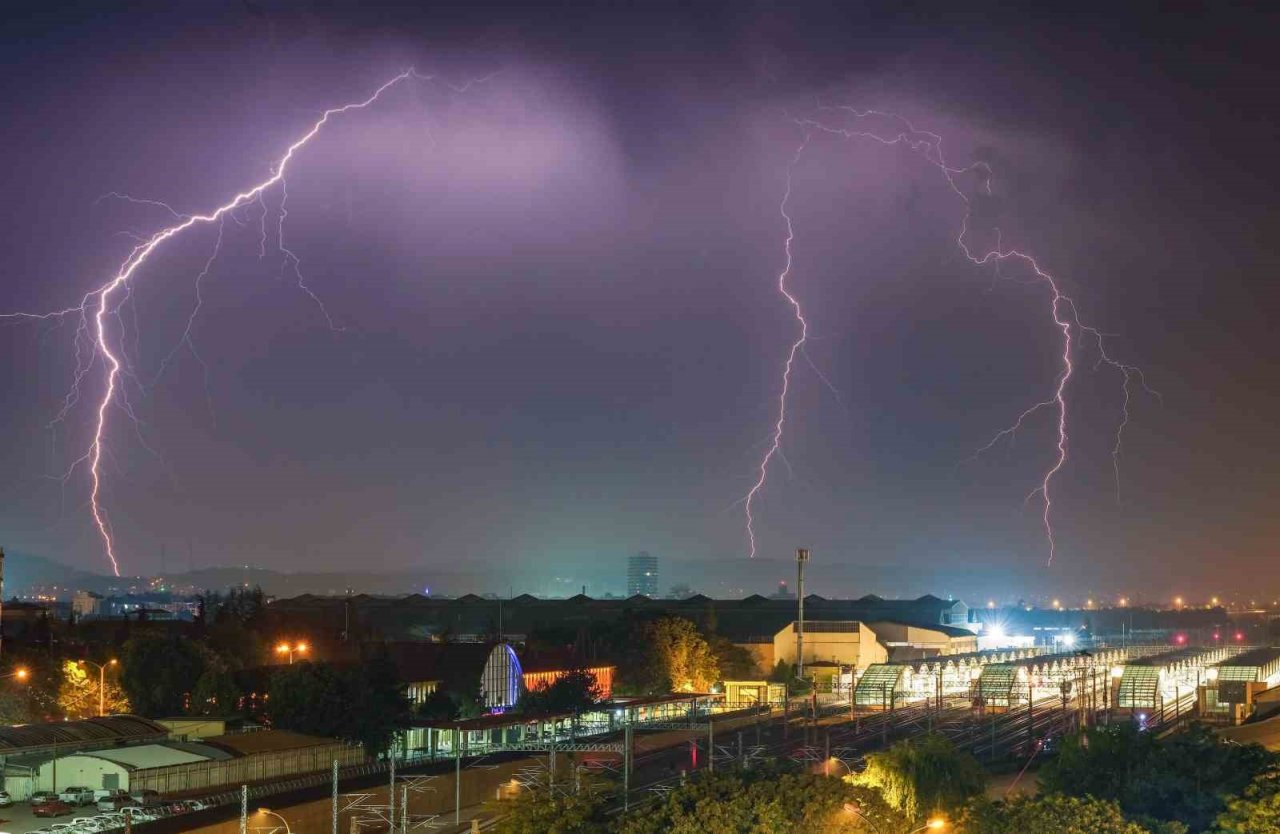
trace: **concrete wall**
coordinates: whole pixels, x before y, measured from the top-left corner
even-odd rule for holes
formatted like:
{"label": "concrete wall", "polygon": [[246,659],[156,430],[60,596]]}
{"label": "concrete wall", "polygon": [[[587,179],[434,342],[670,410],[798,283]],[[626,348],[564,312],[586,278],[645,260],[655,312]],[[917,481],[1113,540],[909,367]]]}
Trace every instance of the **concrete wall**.
{"label": "concrete wall", "polygon": [[[131,788],[155,790],[163,794],[222,790],[243,784],[328,770],[335,758],[343,765],[363,763],[365,759],[363,748],[335,742],[334,744],[298,749],[256,753],[233,759],[199,762],[133,771]],[[59,781],[64,783],[60,772]]]}

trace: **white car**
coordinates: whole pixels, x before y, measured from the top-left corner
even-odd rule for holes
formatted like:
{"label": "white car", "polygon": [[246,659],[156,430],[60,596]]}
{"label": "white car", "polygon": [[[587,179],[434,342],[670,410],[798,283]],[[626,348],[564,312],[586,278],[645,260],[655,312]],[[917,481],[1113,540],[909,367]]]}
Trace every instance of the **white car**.
{"label": "white car", "polygon": [[132,800],[125,791],[119,790],[108,792],[98,798],[97,803],[97,807],[99,811],[108,812],[114,812],[126,805],[133,805]]}
{"label": "white car", "polygon": [[95,791],[87,787],[71,786],[60,791],[58,795],[60,799],[73,806],[85,805],[95,802]]}

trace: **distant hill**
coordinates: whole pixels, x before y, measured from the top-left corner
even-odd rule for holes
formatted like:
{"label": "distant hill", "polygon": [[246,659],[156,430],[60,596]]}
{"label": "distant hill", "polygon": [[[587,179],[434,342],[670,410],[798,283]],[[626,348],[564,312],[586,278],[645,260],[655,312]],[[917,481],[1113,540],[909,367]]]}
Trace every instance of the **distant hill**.
{"label": "distant hill", "polygon": [[6,549],[4,572],[4,593],[6,597],[27,594],[33,586],[56,586],[102,592],[113,578],[69,566],[48,558]]}

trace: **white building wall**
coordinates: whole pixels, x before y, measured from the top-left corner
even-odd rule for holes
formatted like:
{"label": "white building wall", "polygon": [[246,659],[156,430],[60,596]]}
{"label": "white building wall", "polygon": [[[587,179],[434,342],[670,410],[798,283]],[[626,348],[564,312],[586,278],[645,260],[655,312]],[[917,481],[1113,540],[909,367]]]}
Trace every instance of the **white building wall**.
{"label": "white building wall", "polygon": [[83,786],[93,789],[129,789],[129,769],[117,763],[100,758],[83,755],[69,755],[44,763],[41,767],[36,782],[35,790],[60,790],[70,786]]}

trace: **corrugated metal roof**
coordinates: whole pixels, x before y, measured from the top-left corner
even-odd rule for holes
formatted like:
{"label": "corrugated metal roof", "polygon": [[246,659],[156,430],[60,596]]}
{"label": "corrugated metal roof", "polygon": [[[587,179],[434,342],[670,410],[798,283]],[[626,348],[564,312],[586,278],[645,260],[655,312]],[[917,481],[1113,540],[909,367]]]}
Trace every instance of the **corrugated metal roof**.
{"label": "corrugated metal roof", "polygon": [[210,757],[166,745],[156,744],[144,744],[93,751],[76,754],[115,762],[131,770],[139,770],[208,761]]}
{"label": "corrugated metal roof", "polygon": [[225,748],[240,755],[342,744],[340,740],[303,734],[285,730],[263,730],[258,732],[229,734],[209,737],[203,740],[205,744]]}
{"label": "corrugated metal roof", "polygon": [[146,718],[130,715],[116,715],[83,720],[0,727],[0,753],[11,754],[51,747],[90,748],[96,745],[107,746],[120,742],[161,739],[167,736],[168,728]]}

